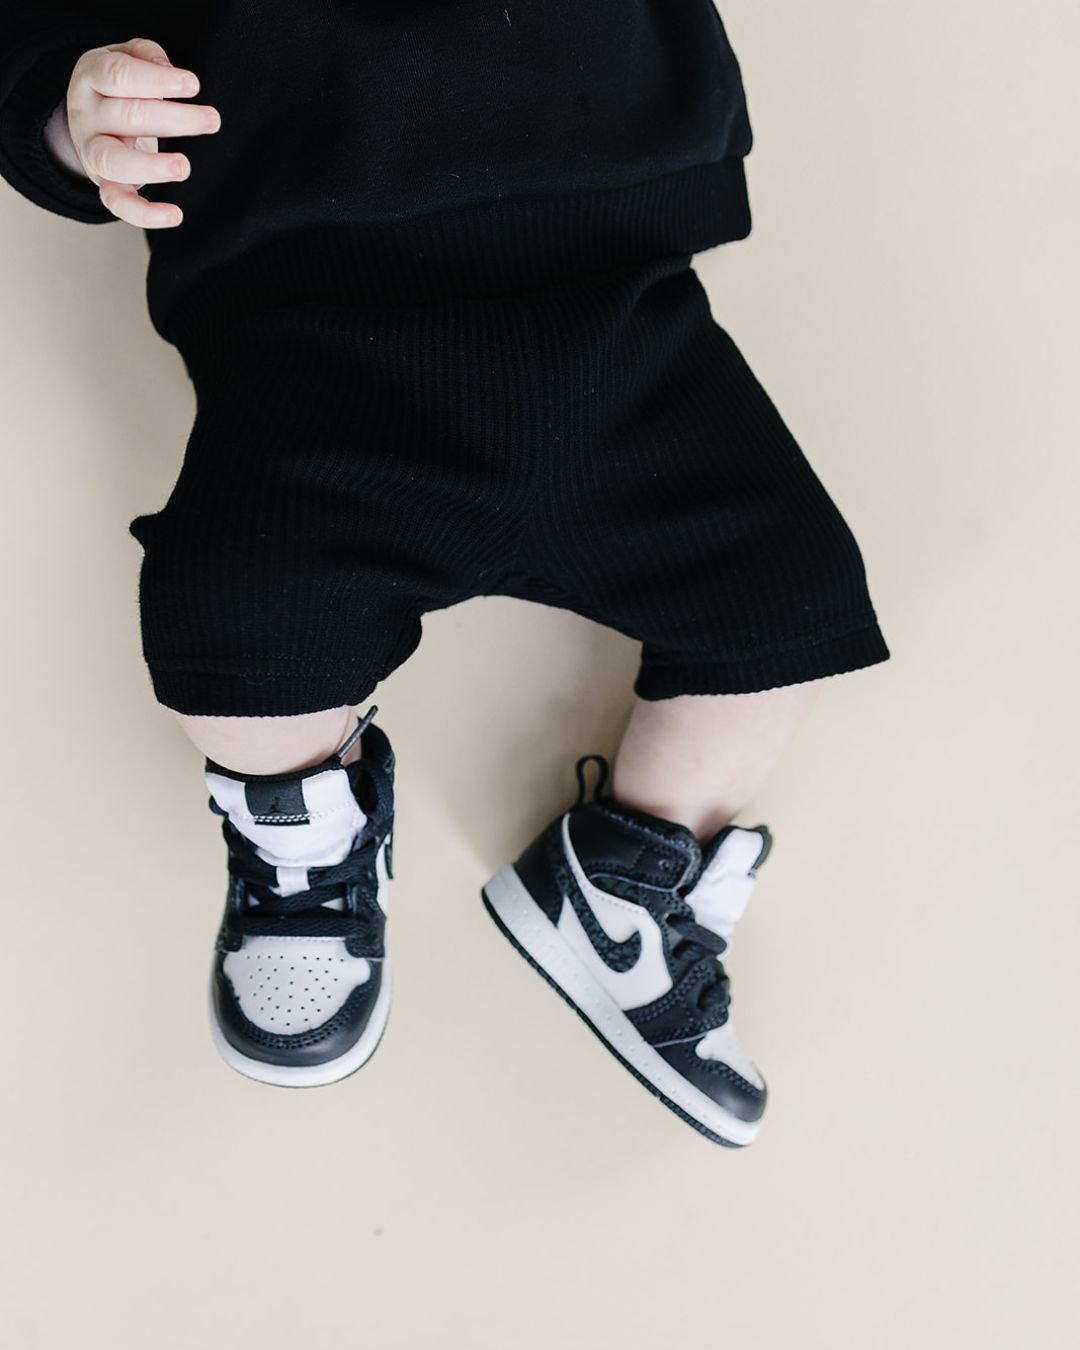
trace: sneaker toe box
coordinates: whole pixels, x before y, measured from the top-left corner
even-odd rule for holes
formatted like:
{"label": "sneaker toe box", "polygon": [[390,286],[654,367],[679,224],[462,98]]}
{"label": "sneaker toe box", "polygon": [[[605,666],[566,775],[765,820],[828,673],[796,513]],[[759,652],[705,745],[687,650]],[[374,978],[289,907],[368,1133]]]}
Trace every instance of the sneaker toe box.
{"label": "sneaker toe box", "polygon": [[722,1108],[738,1119],[749,1122],[759,1121],[764,1113],[767,1100],[767,1086],[759,1070],[742,1048],[729,1024],[724,1024],[695,1041],[683,1042],[657,1047],[658,1053],[684,1078]]}
{"label": "sneaker toe box", "polygon": [[377,1001],[382,979],[382,961],[349,957],[342,943],[323,944],[317,954],[312,942],[288,947],[287,943],[247,942],[239,952],[218,953],[213,980],[213,1012],[225,1040],[241,1055],[264,1063],[304,1067],[326,1064],[345,1055],[366,1030]]}

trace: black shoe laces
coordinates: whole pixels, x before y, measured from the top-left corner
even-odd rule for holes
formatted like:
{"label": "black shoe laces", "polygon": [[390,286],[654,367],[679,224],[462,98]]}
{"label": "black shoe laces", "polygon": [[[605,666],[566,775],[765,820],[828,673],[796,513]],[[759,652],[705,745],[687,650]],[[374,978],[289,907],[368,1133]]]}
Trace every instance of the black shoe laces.
{"label": "black shoe laces", "polygon": [[[349,940],[350,953],[360,955],[357,944],[382,947],[377,938],[376,915],[372,907],[378,888],[376,836],[369,821],[354,841],[350,853],[338,864],[308,869],[309,887],[293,894],[283,896],[270,888],[276,881],[276,869],[259,857],[250,841],[240,833],[228,818],[221,823],[229,851],[228,871],[235,884],[234,898],[237,905],[228,914],[228,930],[236,936],[291,936],[338,937]],[[341,900],[342,908],[327,908],[326,901]]]}
{"label": "black shoe laces", "polygon": [[[390,772],[379,760],[363,758],[341,768],[349,775],[354,794],[365,804],[366,821],[355,837],[349,854],[337,864],[307,868],[308,887],[289,896],[276,893],[277,869],[260,857],[252,843],[210,797],[210,808],[222,816],[222,831],[227,845],[231,900],[223,926],[230,942],[238,946],[244,936],[338,937],[344,939],[351,955],[382,957],[381,914],[377,900],[379,885],[377,861],[379,849],[392,824],[393,799]],[[373,707],[337,754],[343,755],[374,715]],[[326,902],[340,900],[341,908],[328,908]]]}
{"label": "black shoe laces", "polygon": [[664,916],[665,923],[679,938],[671,947],[673,957],[683,953],[691,958],[682,976],[688,994],[695,990],[691,997],[691,1004],[700,1014],[709,1029],[723,1024],[727,1019],[730,1002],[730,982],[719,957],[727,948],[727,941],[716,932],[679,912],[670,912]]}

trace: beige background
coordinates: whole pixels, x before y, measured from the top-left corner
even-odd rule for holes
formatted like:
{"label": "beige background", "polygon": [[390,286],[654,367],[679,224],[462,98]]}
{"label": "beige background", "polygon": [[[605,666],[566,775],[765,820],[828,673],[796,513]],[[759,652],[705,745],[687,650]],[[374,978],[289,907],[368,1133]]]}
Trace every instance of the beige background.
{"label": "beige background", "polygon": [[631,642],[556,609],[486,598],[430,618],[421,650],[376,696],[400,756],[399,877],[392,902],[397,1001],[383,1048],[358,1076],[322,1092],[280,1093],[237,1077],[218,1062],[206,1028],[205,977],[224,890],[224,850],[193,749],[153,698],[138,647],[134,515],[162,503],[175,476],[195,405],[179,357],[150,329],[143,302],[145,239],[129,227],[65,223],[0,189],[2,259],[4,701],[2,1010],[5,1039],[0,1334],[13,1349],[463,1345],[475,1349],[712,1344],[757,1348],[1072,1347],[1075,1339],[1077,915],[1076,508],[1078,9],[1062,0],[762,5],[730,0],[722,9],[744,69],[757,141],[749,166],[756,229],[750,240],[698,257],[714,303],[857,533],[893,661],[834,681],[744,823],[769,822],[778,839],[729,963],[743,1033],[773,1092],[767,1124],[752,1149],[736,1155],[709,1145],[649,1098],[511,950],[482,911],[477,887],[571,795],[573,756],[614,747],[637,657]]}

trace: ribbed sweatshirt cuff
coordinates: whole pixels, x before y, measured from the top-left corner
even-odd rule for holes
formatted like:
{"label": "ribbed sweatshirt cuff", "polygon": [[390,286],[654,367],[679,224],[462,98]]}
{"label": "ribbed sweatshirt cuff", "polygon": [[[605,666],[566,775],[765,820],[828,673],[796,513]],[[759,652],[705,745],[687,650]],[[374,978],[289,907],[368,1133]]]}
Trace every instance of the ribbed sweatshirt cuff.
{"label": "ribbed sweatshirt cuff", "polygon": [[93,47],[127,40],[132,35],[115,24],[90,26],[73,37],[68,27],[62,40],[34,59],[0,106],[0,175],[27,200],[51,212],[85,223],[104,223],[118,219],[101,202],[98,186],[89,179],[77,175],[53,157],[44,140],[44,128],[55,108],[64,100],[73,70],[80,56]]}

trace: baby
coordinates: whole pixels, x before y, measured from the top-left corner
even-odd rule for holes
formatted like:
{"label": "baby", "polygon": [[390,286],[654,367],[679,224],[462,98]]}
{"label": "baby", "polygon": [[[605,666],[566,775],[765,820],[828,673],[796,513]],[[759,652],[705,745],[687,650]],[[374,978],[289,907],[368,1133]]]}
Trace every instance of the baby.
{"label": "baby", "polygon": [[205,3],[7,3],[0,12],[0,174],[31,203],[79,222],[121,221],[147,232],[147,304],[154,329],[180,353],[198,398],[181,470],[167,501],[129,524],[142,549],[139,604],[143,652],[157,700],[175,713],[199,752],[228,853],[228,891],[213,962],[212,1030],[228,1064],[262,1083],[306,1087],[338,1081],[368,1062],[387,1024],[391,981],[385,922],[392,865],[395,755],[371,708],[354,711],[419,645],[423,615],[478,595],[510,595],[575,611],[640,643],[633,707],[613,763],[589,753],[577,760],[578,797],[481,888],[496,925],[651,1093],[713,1142],[743,1147],[758,1134],[767,1085],[734,1031],[724,955],[772,842],[768,827],[736,825],[827,678],[889,659],[854,535],[711,307],[692,258],[751,230],[744,162],[752,140],[740,69],[711,0],[223,0]]}

